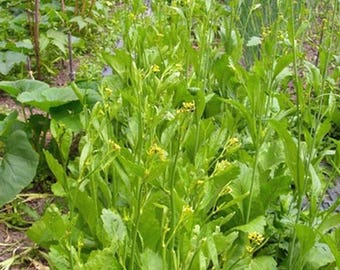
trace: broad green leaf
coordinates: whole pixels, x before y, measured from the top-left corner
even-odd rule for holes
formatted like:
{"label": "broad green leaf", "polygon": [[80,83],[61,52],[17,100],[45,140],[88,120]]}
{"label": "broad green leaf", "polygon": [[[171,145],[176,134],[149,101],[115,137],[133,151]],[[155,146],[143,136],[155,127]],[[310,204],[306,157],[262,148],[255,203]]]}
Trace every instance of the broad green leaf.
{"label": "broad green leaf", "polygon": [[50,251],[48,255],[48,259],[53,269],[60,270],[71,270],[71,265],[69,255],[69,254],[65,252],[70,252],[62,250],[62,247],[60,246],[55,245],[50,248]]}
{"label": "broad green leaf", "polygon": [[0,84],[0,89],[4,90],[6,92],[10,95],[14,97],[16,97],[21,93],[26,92],[39,91],[37,92],[42,91],[48,88],[50,86],[49,85],[41,81],[24,79],[25,80],[11,81],[1,81]]}
{"label": "broad green leaf", "polygon": [[261,187],[260,191],[259,200],[262,204],[264,208],[265,209],[269,209],[268,208],[272,202],[274,202],[278,199],[280,195],[287,194],[291,191],[291,177],[286,175],[282,175],[282,176],[275,177],[263,183],[261,183]]}
{"label": "broad green leaf", "polygon": [[258,256],[260,257],[255,257],[251,262],[251,270],[273,270],[277,269],[277,264],[273,257],[267,256]]}
{"label": "broad green leaf", "polygon": [[274,120],[270,120],[269,123],[272,128],[277,132],[281,140],[283,141],[284,145],[286,160],[287,164],[295,183],[297,189],[300,195],[303,191],[304,171],[303,164],[300,157],[298,157],[298,151],[297,146],[292,137],[287,130],[286,125],[281,122]]}
{"label": "broad green leaf", "polygon": [[33,49],[33,45],[31,40],[29,39],[25,39],[20,41],[19,41],[15,43],[15,46],[18,48],[23,48],[31,50]]}
{"label": "broad green leaf", "polygon": [[230,100],[224,100],[226,103],[231,105],[234,107],[243,115],[247,122],[250,134],[254,144],[257,142],[257,134],[256,127],[253,120],[253,116],[252,116],[250,111],[244,105],[239,102],[238,101],[229,99]]}
{"label": "broad green leaf", "polygon": [[53,119],[60,124],[64,124],[69,129],[76,133],[77,133],[82,130],[82,125],[80,119],[80,115],[83,110],[83,106],[81,105],[79,101],[73,101],[61,106],[50,108],[51,119],[52,118]]}
{"label": "broad green leaf", "polygon": [[9,51],[5,51],[7,52],[0,52],[0,73],[3,75],[7,75],[16,64],[25,63],[26,61],[26,57],[28,57],[24,54],[19,52]]}
{"label": "broad green leaf", "polygon": [[[338,237],[336,241],[334,241],[330,235],[326,234],[320,234],[321,237],[323,241],[327,244],[335,259],[336,263],[338,269],[340,269],[340,258],[339,241],[339,237]],[[339,236],[339,234],[336,230],[335,235],[335,236]]]}
{"label": "broad green leaf", "polygon": [[304,269],[308,269],[313,270],[322,269],[322,267],[332,263],[336,260],[335,259],[328,245],[323,243],[316,243],[316,245],[311,248],[311,249],[306,256],[305,262]]}
{"label": "broad green leaf", "polygon": [[0,122],[0,137],[7,137],[8,133],[12,132],[11,131],[11,129],[17,118],[18,114],[18,112],[17,111],[13,111],[8,115],[1,121]]}
{"label": "broad green leaf", "polygon": [[[166,196],[160,192],[154,192],[150,197],[141,210],[140,220],[139,231],[143,237],[143,241],[146,246],[154,250],[157,250],[159,242],[159,239],[163,232],[163,228],[161,226],[161,222],[163,214],[163,211],[167,211],[165,205],[163,209],[159,209],[159,207],[155,207],[155,204],[167,200]],[[152,228],[152,230],[149,229]]]}
{"label": "broad green leaf", "polygon": [[163,265],[162,260],[159,254],[156,253],[150,249],[147,248],[141,255],[142,268],[140,269],[145,270],[156,270],[163,269]]}
{"label": "broad green leaf", "polygon": [[85,27],[86,27],[88,23],[85,21],[84,20],[81,16],[74,16],[70,21],[70,22],[74,22],[78,24],[79,30],[81,30]]}
{"label": "broad green leaf", "polygon": [[290,64],[293,60],[293,55],[294,54],[290,53],[288,54],[287,54],[278,59],[276,63],[275,64],[274,73],[274,77],[277,82],[280,82],[282,79],[291,74],[291,70],[289,67]]}
{"label": "broad green leaf", "polygon": [[38,89],[31,92],[24,92],[18,95],[17,99],[22,103],[34,106],[44,111],[48,112],[51,107],[56,107],[78,99],[74,93],[71,87],[65,87],[63,88],[49,88],[42,90]]}
{"label": "broad green leaf", "polygon": [[45,248],[48,248],[51,244],[55,244],[59,241],[65,238],[65,233],[67,229],[65,222],[61,213],[57,207],[52,203],[47,209],[43,217],[32,225],[27,232],[28,237],[36,243]]}
{"label": "broad green leaf", "polygon": [[67,37],[68,36],[64,33],[60,31],[52,30],[54,29],[49,29],[46,33],[47,36],[56,47],[58,47],[61,52],[66,53]]}
{"label": "broad green leaf", "polygon": [[0,162],[0,207],[11,200],[24,188],[32,181],[35,175],[39,160],[38,154],[34,150],[30,144],[24,131],[18,130],[10,134],[8,138],[5,141],[5,153]]}
{"label": "broad green leaf", "polygon": [[318,231],[322,234],[326,233],[327,232],[332,229],[336,228],[340,228],[340,214],[338,213],[334,213],[327,216],[327,217],[323,219],[318,229]]}
{"label": "broad green leaf", "polygon": [[[62,187],[62,188],[67,190],[67,185],[66,174],[64,169],[60,164],[53,156],[52,154],[47,151],[44,151],[45,158],[48,165],[50,169],[54,175],[57,181],[57,183],[60,183],[59,188]],[[55,194],[60,196],[62,194]]]}
{"label": "broad green leaf", "polygon": [[301,224],[297,224],[296,227],[296,234],[300,244],[300,253],[299,255],[301,259],[305,259],[305,256],[314,245],[316,237],[316,233],[315,232],[311,227]]}
{"label": "broad green leaf", "polygon": [[103,53],[102,55],[107,64],[118,74],[123,81],[125,81],[126,77],[126,73],[131,64],[131,57],[127,52],[119,50],[116,50],[115,55],[111,55],[107,53]]}
{"label": "broad green leaf", "polygon": [[[105,270],[120,270],[121,268],[111,248],[106,248],[102,250],[96,250],[91,252],[89,257],[87,261],[84,266],[80,269],[87,270],[92,270],[96,269]],[[162,268],[157,268],[160,269]]]}
{"label": "broad green leaf", "polygon": [[103,209],[102,211],[101,218],[103,222],[104,230],[106,231],[107,235],[111,241],[116,242],[116,241],[121,242],[125,241],[124,240],[127,236],[127,230],[124,223],[119,214],[116,213],[111,210],[107,209]]}
{"label": "broad green leaf", "polygon": [[264,228],[266,225],[266,220],[265,216],[260,216],[252,220],[248,223],[247,224],[235,227],[234,229],[242,231],[248,233],[252,233],[256,232],[260,234],[264,234]]}

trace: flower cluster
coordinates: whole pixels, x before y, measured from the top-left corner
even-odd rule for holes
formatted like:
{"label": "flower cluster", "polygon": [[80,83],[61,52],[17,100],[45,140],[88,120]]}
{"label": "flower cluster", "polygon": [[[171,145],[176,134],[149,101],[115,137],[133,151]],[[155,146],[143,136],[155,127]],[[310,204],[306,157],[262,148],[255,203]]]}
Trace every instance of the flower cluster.
{"label": "flower cluster", "polygon": [[256,248],[262,244],[264,240],[264,236],[261,234],[257,232],[250,232],[252,233],[248,233],[248,238],[250,242],[250,245],[246,246],[246,250],[250,253],[253,253],[256,249]]}
{"label": "flower cluster", "polygon": [[251,243],[255,243],[257,245],[261,245],[264,240],[264,238],[262,234],[255,232],[250,233],[248,235],[248,239],[249,239]]}
{"label": "flower cluster", "polygon": [[184,102],[183,101],[182,106],[181,108],[177,110],[177,113],[192,112],[196,111],[195,110],[195,104],[192,100],[192,102]]}
{"label": "flower cluster", "polygon": [[119,151],[121,148],[119,145],[112,140],[109,140],[109,144],[111,149],[114,151]]}
{"label": "flower cluster", "polygon": [[152,155],[158,155],[158,156],[161,161],[165,161],[167,156],[167,152],[156,144],[154,143],[150,148],[147,153],[151,156]]}
{"label": "flower cluster", "polygon": [[160,71],[160,67],[157,65],[155,64],[151,66],[151,71],[155,73]]}
{"label": "flower cluster", "polygon": [[223,171],[231,165],[231,163],[230,162],[226,160],[221,160],[223,161],[219,161],[216,165],[215,170],[216,173],[222,172]]}

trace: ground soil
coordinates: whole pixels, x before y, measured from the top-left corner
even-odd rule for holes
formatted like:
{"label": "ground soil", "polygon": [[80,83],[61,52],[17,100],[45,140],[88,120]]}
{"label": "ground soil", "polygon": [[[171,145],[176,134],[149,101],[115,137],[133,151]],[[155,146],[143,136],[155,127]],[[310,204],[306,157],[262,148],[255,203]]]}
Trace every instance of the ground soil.
{"label": "ground soil", "polygon": [[[49,268],[46,265],[46,260],[40,255],[38,247],[27,237],[26,232],[27,228],[35,221],[32,217],[20,211],[21,211],[18,206],[25,204],[25,207],[28,207],[39,215],[43,213],[45,208],[49,201],[50,196],[37,196],[34,194],[28,194],[27,196],[23,194],[20,198],[16,199],[13,204],[5,205],[0,211],[0,263],[8,262],[11,270],[20,270],[24,269],[29,270],[45,270]],[[20,220],[17,219],[18,211],[20,216]],[[9,261],[13,258],[13,262]]]}

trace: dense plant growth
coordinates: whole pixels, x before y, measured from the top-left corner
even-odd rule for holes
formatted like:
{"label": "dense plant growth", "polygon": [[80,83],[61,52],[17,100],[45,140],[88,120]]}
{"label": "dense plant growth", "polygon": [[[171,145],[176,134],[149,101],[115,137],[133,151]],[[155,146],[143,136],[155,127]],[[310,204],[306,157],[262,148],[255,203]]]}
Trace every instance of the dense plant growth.
{"label": "dense plant growth", "polygon": [[[42,253],[53,269],[264,269],[340,269],[340,232],[339,199],[326,208],[323,203],[340,169],[339,114],[339,1],[169,1],[145,2],[136,0],[110,4],[103,1],[91,1],[90,11],[55,24],[69,30],[75,30],[70,23],[77,22],[80,32],[90,24],[98,25],[102,19],[105,36],[98,32],[97,55],[109,75],[90,84],[91,73],[87,82],[72,82],[68,88],[53,88],[38,80],[2,81],[0,87],[25,106],[32,106],[45,112],[48,125],[54,144],[53,149],[39,148],[40,160],[45,161],[57,181],[50,187],[54,195],[62,199],[49,205],[44,214],[27,232],[28,236],[43,249]],[[20,168],[25,161],[10,154],[20,146],[13,142],[15,136],[27,137],[30,129],[19,125],[10,134],[7,127],[17,116],[11,113],[0,122],[0,137],[7,143],[2,161],[1,185],[11,188],[12,183],[21,184],[20,172],[13,171],[12,179],[6,175],[8,160]],[[26,138],[23,142],[30,163],[38,159]],[[11,198],[1,194],[0,204],[6,203],[24,187],[12,189]],[[88,31],[82,38],[91,40],[92,32]],[[32,171],[38,164],[26,164]]]}

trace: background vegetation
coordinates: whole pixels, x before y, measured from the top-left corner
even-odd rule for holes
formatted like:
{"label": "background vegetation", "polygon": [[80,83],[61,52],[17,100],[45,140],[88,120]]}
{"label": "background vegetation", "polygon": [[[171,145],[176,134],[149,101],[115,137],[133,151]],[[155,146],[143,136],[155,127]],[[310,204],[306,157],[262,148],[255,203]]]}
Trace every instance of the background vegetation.
{"label": "background vegetation", "polygon": [[[16,263],[40,262],[54,269],[324,269],[340,269],[340,225],[338,190],[340,161],[339,122],[339,1],[209,1],[197,0],[175,1],[77,1],[1,1],[0,88],[23,109],[19,115],[16,110],[2,112],[0,125],[1,153],[0,182],[0,220],[8,226],[24,229],[37,246],[29,248],[20,256],[13,256],[0,263],[1,269],[8,269]],[[40,215],[26,202],[33,197],[44,197],[45,212]],[[56,87],[60,70],[71,78],[67,86]]]}

